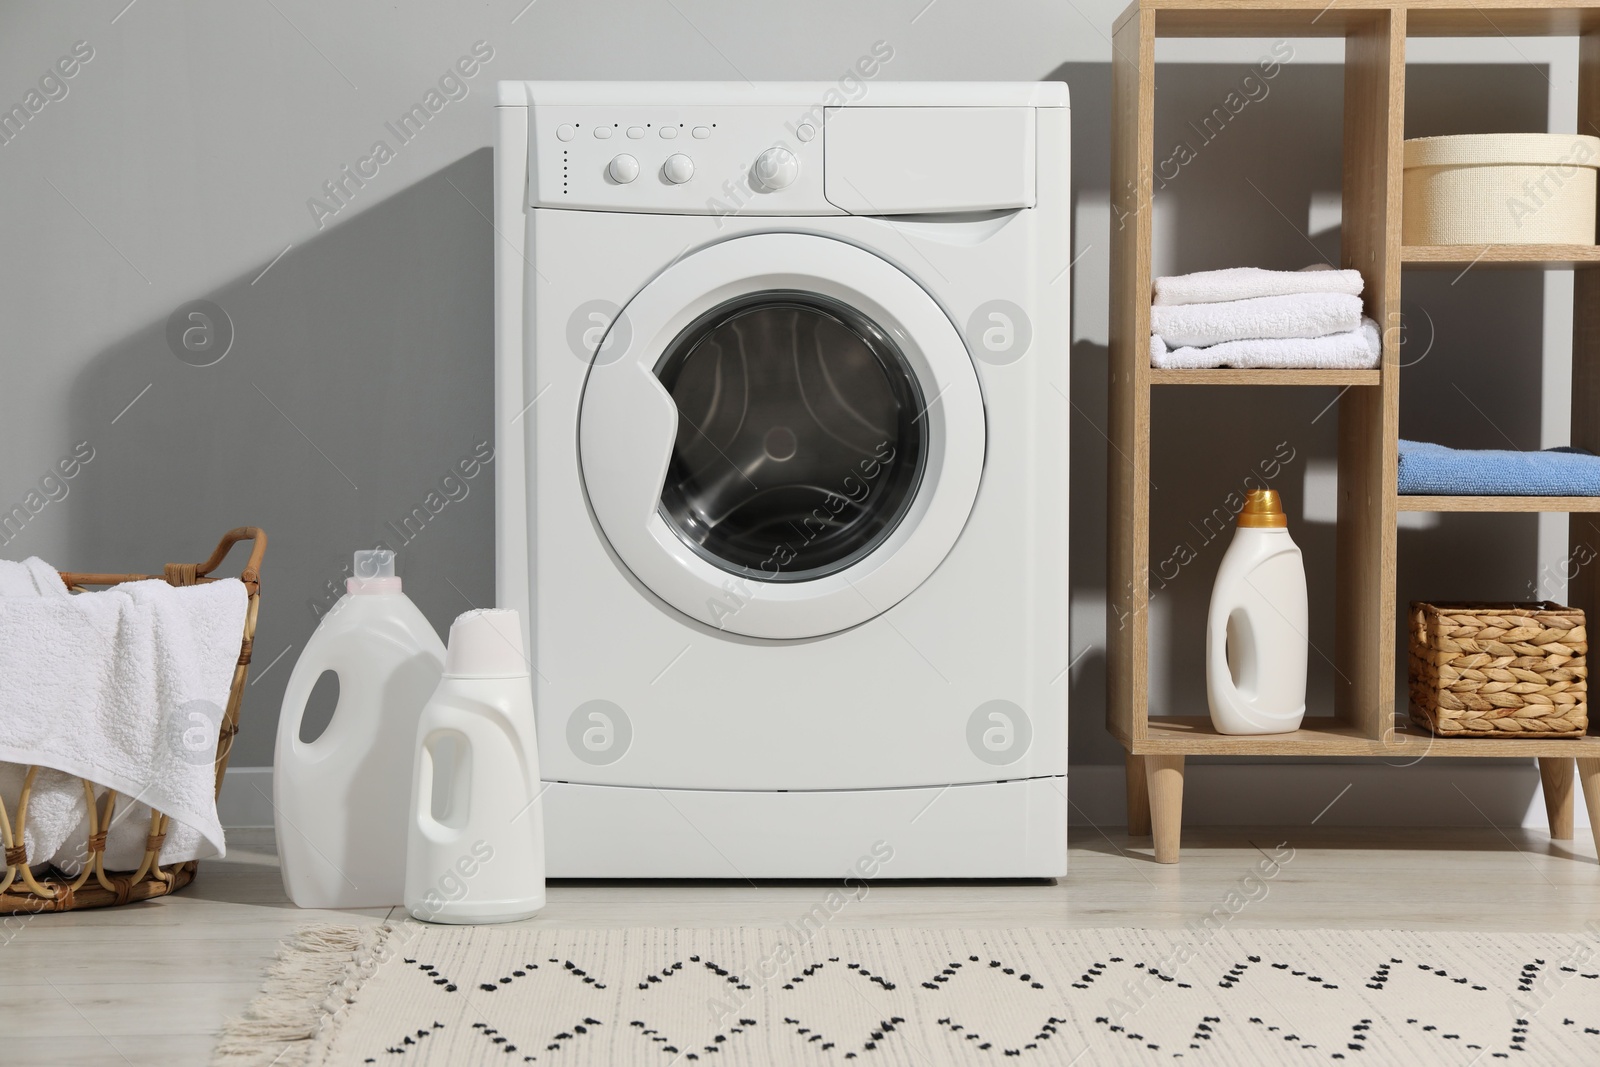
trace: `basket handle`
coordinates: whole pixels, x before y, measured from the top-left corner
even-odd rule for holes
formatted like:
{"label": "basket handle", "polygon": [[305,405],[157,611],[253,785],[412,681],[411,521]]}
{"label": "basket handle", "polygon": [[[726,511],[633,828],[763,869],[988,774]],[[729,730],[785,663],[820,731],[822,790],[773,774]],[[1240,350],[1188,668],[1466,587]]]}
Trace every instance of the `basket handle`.
{"label": "basket handle", "polygon": [[[240,577],[252,595],[259,593],[259,568],[268,541],[264,531],[256,527],[239,527],[228,532],[218,544],[211,557],[203,563],[168,565],[169,571],[181,578],[177,584],[193,584],[187,573],[192,569],[194,578],[204,578],[222,562],[234,544],[246,540],[254,541],[254,545]],[[64,583],[69,588],[92,585],[112,585],[151,578],[170,578],[168,572],[160,575],[99,573],[66,571],[59,571]]]}
{"label": "basket handle", "polygon": [[259,569],[267,544],[266,534],[259,527],[247,527],[233,528],[225,534],[210,557],[203,563],[196,566],[196,577],[205,577],[221,563],[233,546],[241,541],[253,541],[253,546],[240,577],[246,584],[259,583]]}

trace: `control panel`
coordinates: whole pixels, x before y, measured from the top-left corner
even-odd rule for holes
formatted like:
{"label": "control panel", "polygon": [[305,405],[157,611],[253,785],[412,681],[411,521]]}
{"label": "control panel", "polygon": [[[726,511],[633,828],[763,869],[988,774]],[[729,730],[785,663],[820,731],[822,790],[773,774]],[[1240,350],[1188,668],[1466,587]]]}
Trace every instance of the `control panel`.
{"label": "control panel", "polygon": [[770,215],[844,214],[825,195],[823,157],[823,107],[792,106],[536,105],[530,109],[529,205],[539,207],[683,214]]}

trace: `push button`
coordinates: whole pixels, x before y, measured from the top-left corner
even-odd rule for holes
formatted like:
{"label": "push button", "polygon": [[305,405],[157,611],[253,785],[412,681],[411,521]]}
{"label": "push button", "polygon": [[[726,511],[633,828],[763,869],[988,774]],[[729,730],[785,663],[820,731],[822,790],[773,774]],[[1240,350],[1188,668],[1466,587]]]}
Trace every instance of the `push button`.
{"label": "push button", "polygon": [[645,135],[645,131],[644,127],[638,126],[630,126],[627,130],[627,137],[631,139],[642,139]]}
{"label": "push button", "polygon": [[594,127],[593,136],[597,139],[609,139],[614,133],[613,127],[602,125]]}
{"label": "push button", "polygon": [[803,142],[809,142],[815,137],[816,131],[814,126],[808,123],[803,123],[796,129],[796,134],[799,140]]}
{"label": "push button", "polygon": [[564,142],[572,140],[575,135],[575,127],[571,124],[561,124],[556,131],[558,139]]}
{"label": "push button", "polygon": [[675,139],[679,134],[679,129],[674,126],[664,126],[659,129],[659,136],[663,139]]}
{"label": "push button", "polygon": [[692,136],[696,139],[704,139],[709,138],[711,131],[709,127],[703,126],[697,126],[692,129]]}

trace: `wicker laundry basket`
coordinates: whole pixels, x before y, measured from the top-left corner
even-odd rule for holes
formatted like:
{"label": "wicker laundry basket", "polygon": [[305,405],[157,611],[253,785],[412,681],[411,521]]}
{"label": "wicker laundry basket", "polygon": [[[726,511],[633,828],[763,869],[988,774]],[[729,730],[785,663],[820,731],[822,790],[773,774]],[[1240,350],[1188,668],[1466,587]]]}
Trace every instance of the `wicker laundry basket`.
{"label": "wicker laundry basket", "polygon": [[1409,642],[1410,718],[1441,737],[1578,737],[1587,733],[1587,645],[1584,612],[1552,603],[1446,604],[1412,603]]}
{"label": "wicker laundry basket", "polygon": [[[82,781],[88,808],[86,861],[76,877],[51,868],[43,878],[30,873],[24,842],[29,796],[39,768],[28,770],[13,819],[0,797],[0,842],[4,847],[4,873],[0,877],[0,914],[49,912],[118,905],[165,895],[186,886],[196,874],[196,860],[161,868],[158,861],[170,818],[152,809],[143,860],[135,872],[114,872],[104,869],[104,853],[108,829],[115,813],[117,794],[109,790],[96,803],[94,782]],[[238,719],[252,647],[260,595],[259,572],[267,536],[257,527],[240,527],[226,533],[209,559],[200,564],[168,564],[161,575],[60,572],[64,582],[72,591],[156,578],[180,587],[219,580],[211,575],[238,541],[254,542],[240,577],[249,595],[241,647],[220,729],[215,761],[216,788],[220,791]]]}
{"label": "wicker laundry basket", "polygon": [[1600,166],[1600,139],[1589,135],[1521,133],[1517,134],[1459,135],[1410,139],[1404,142],[1402,232],[1405,245],[1568,244],[1591,246],[1596,243],[1596,168]]}

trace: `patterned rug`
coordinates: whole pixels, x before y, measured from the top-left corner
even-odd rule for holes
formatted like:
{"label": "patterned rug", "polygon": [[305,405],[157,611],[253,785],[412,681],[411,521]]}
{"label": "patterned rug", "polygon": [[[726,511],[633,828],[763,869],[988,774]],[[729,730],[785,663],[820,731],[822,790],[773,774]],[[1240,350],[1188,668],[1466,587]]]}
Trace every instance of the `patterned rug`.
{"label": "patterned rug", "polygon": [[1041,1064],[1488,1064],[1505,1059],[1528,1065],[1600,1063],[1600,923],[1579,934],[1484,935],[1385,931],[1079,930],[816,929],[809,925],[707,929],[448,928],[406,923],[382,928],[307,928],[284,950],[257,1002],[224,1032],[215,1060],[218,1065],[449,1065],[526,1064],[618,1067],[622,1065]]}

